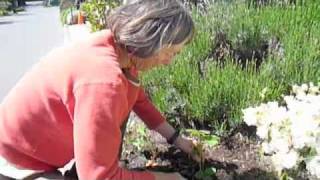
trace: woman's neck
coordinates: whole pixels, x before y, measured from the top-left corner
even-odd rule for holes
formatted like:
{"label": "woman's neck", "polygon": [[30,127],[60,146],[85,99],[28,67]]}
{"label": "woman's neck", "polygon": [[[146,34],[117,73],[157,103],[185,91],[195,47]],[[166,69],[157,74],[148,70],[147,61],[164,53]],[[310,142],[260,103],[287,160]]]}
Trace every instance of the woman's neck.
{"label": "woman's neck", "polygon": [[129,58],[129,56],[126,50],[125,50],[118,45],[116,45],[116,52],[118,55],[119,62],[120,66],[122,69],[126,68],[130,68],[134,65],[132,60],[130,56]]}

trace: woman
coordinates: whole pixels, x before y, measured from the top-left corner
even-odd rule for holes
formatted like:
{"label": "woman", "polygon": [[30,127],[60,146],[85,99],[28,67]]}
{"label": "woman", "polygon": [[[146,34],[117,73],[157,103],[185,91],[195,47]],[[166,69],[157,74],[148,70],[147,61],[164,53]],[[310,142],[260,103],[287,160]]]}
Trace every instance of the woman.
{"label": "woman", "polygon": [[[120,7],[109,17],[107,30],[96,33],[86,40],[55,50],[47,55],[22,78],[3,101],[0,107],[0,156],[5,163],[0,169],[3,178],[11,177],[21,179],[31,175],[31,179],[45,176],[54,175],[57,179],[56,169],[62,167],[74,158],[79,179],[89,180],[102,179],[135,179],[139,180],[184,179],[177,173],[136,172],[120,168],[118,164],[118,153],[121,143],[121,128],[132,109],[145,123],[149,128],[155,130],[185,152],[191,153],[193,145],[191,141],[179,136],[173,127],[167,123],[165,119],[146,97],[137,79],[137,71],[144,71],[162,65],[170,64],[173,58],[194,35],[194,25],[190,16],[180,3],[175,0],[141,0],[134,3]],[[4,170],[9,167],[15,174]]]}

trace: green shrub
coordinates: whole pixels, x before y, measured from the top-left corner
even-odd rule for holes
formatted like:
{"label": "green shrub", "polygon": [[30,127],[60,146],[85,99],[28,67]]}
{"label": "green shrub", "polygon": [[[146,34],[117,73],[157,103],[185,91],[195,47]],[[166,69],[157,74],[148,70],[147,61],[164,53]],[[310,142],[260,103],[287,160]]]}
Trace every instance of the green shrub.
{"label": "green shrub", "polygon": [[0,0],[0,16],[8,15],[9,8],[11,5],[11,3],[7,0]]}
{"label": "green shrub", "polygon": [[85,14],[86,18],[89,22],[91,25],[92,30],[93,32],[101,30],[105,28],[106,24],[106,15],[110,13],[112,11],[111,10],[120,5],[120,1],[118,0],[90,0],[85,2],[81,5],[81,9]]}
{"label": "green shrub", "polygon": [[5,9],[1,9],[0,7],[0,16],[3,16],[8,14],[8,13]]}
{"label": "green shrub", "polygon": [[[216,3],[210,6],[205,16],[193,13],[197,29],[197,33],[192,43],[188,45],[169,67],[156,69],[143,74],[143,82],[153,101],[160,110],[167,115],[168,119],[178,126],[195,126],[199,128],[212,128],[215,133],[222,134],[227,133],[241,122],[241,109],[265,101],[278,100],[282,94],[288,93],[291,84],[306,82],[318,82],[320,78],[320,13],[320,2],[311,0],[301,5],[294,5],[285,7],[279,6],[265,6],[257,9],[249,7],[244,3]],[[208,61],[207,57],[212,51],[213,40],[217,31],[225,32],[232,43],[236,46],[243,34],[246,36],[244,44],[249,47],[255,46],[262,38],[279,37],[284,49],[284,55],[282,59],[270,56],[262,64],[259,71],[255,70],[253,62],[244,70],[229,59],[226,59],[222,68],[217,62],[212,60],[207,65],[206,77],[202,77],[199,72],[199,61]]]}

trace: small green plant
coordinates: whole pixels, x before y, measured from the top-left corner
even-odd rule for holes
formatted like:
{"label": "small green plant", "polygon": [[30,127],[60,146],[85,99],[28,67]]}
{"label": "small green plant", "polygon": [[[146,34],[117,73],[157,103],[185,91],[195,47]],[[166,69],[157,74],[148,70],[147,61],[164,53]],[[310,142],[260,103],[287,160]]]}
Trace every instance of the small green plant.
{"label": "small green plant", "polygon": [[133,149],[133,151],[139,151],[139,152],[146,148],[147,143],[146,143],[148,139],[147,138],[148,134],[147,133],[147,129],[144,124],[134,124],[130,122],[131,124],[128,126],[134,126],[134,128],[127,128],[127,129],[124,142],[127,144],[123,146],[126,147],[131,146]]}
{"label": "small green plant", "polygon": [[205,159],[204,149],[207,147],[209,148],[213,148],[215,146],[219,144],[220,138],[217,136],[210,134],[210,132],[202,130],[186,129],[186,131],[191,137],[195,138],[197,142],[194,147],[193,150],[192,154],[200,158],[199,165],[200,170],[196,173],[195,178],[203,180],[212,179],[212,176],[214,176],[217,170],[213,167],[204,167]]}
{"label": "small green plant", "polygon": [[195,176],[197,179],[202,180],[211,180],[212,178],[216,173],[216,169],[212,167],[208,167],[210,168],[205,168],[204,170],[200,171],[197,172]]}
{"label": "small green plant", "polygon": [[212,134],[211,135],[209,131],[201,130],[190,129],[186,129],[186,132],[191,135],[189,136],[195,137],[198,143],[201,143],[206,145],[210,148],[212,148],[217,145],[219,144],[220,138],[217,136]]}
{"label": "small green plant", "polygon": [[137,129],[136,134],[137,132],[137,138],[132,139],[131,143],[139,150],[137,151],[141,151],[142,150],[146,143],[145,143],[147,138],[147,134],[146,130],[147,131],[146,127],[140,126]]}

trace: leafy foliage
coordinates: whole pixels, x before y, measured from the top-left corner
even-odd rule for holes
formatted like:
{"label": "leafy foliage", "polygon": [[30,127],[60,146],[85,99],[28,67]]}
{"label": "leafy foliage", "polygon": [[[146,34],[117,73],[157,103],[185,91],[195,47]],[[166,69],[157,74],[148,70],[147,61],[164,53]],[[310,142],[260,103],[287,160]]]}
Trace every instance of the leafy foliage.
{"label": "leafy foliage", "polygon": [[1,9],[0,7],[0,16],[3,16],[8,14],[8,11],[4,9]]}
{"label": "leafy foliage", "polygon": [[87,19],[91,25],[92,30],[93,32],[105,29],[106,25],[106,15],[110,13],[112,9],[120,5],[120,2],[117,0],[89,0],[91,1],[87,1],[81,5],[81,10],[84,12]]}
{"label": "leafy foliage", "polygon": [[197,179],[204,180],[211,180],[214,176],[216,173],[216,169],[212,167],[211,168],[207,168],[203,170],[197,172],[195,176]]}
{"label": "leafy foliage", "polygon": [[70,7],[68,8],[67,8],[63,10],[61,10],[60,17],[60,21],[63,25],[66,24],[67,24],[67,19],[69,15],[73,15],[75,11],[76,13],[77,11],[75,7]]}
{"label": "leafy foliage", "polygon": [[186,129],[186,132],[190,134],[191,137],[195,137],[197,140],[197,141],[207,145],[211,148],[219,144],[220,138],[218,136],[210,134],[210,132],[202,130],[188,129]]}
{"label": "leafy foliage", "polygon": [[[320,14],[315,12],[320,12],[320,2],[310,0],[308,3],[284,6],[264,6],[257,9],[250,7],[245,3],[239,1],[230,3],[224,2],[218,2],[207,8],[207,15],[202,15],[194,11],[193,16],[197,29],[197,33],[192,43],[187,46],[181,54],[177,56],[173,64],[165,68],[159,68],[143,74],[143,82],[153,101],[161,111],[165,113],[171,122],[175,123],[177,127],[205,129],[211,129],[215,134],[222,135],[227,133],[241,122],[241,109],[253,105],[268,101],[276,100],[289,91],[289,87],[294,83],[309,82],[318,82],[320,75],[320,43]],[[221,31],[225,33],[234,46],[243,47],[255,47],[264,39],[268,40],[274,37],[278,37],[283,46],[284,51],[282,57],[272,56],[267,57],[262,63],[260,69],[256,71],[254,62],[249,62],[244,69],[235,64],[231,58],[226,58],[222,68],[215,59],[207,59],[212,51],[213,41],[216,34]],[[201,75],[198,64],[203,61],[207,62],[205,76]]]}

